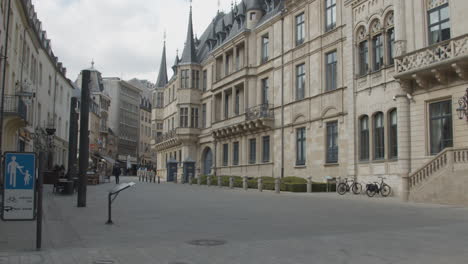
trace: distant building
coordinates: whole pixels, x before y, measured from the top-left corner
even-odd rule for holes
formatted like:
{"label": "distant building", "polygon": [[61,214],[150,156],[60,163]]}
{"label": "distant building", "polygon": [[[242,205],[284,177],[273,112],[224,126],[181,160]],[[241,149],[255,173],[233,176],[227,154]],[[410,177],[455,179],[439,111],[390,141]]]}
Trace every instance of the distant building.
{"label": "distant building", "polygon": [[138,152],[139,158],[138,160],[140,165],[145,166],[150,166],[155,165],[155,160],[152,154],[151,149],[152,130],[151,127],[151,112],[152,106],[149,98],[142,98],[140,106],[140,132],[139,143],[138,148],[139,146]]}
{"label": "distant building", "polygon": [[119,78],[103,78],[104,90],[109,94],[111,101],[109,115],[109,121],[110,127],[118,138],[117,153],[116,159],[122,162],[129,162],[135,169],[138,164],[138,152],[140,116],[141,89]]}

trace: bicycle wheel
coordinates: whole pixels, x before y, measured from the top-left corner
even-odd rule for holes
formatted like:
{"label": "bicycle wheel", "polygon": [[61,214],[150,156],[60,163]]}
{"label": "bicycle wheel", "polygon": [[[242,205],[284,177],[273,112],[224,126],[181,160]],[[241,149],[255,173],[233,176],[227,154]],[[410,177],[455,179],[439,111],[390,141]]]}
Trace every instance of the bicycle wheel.
{"label": "bicycle wheel", "polygon": [[337,192],[341,195],[344,195],[347,191],[347,185],[344,183],[340,183],[337,188]]}
{"label": "bicycle wheel", "polygon": [[356,193],[356,195],[361,193],[362,191],[362,185],[359,183],[355,183],[354,185],[353,183],[352,190],[355,195]]}
{"label": "bicycle wheel", "polygon": [[386,197],[390,195],[391,191],[391,187],[389,185],[385,184],[384,184],[381,189],[381,195],[384,197]]}
{"label": "bicycle wheel", "polygon": [[366,187],[366,193],[368,196],[369,197],[373,197],[375,195],[376,191],[376,187],[372,184],[368,184]]}

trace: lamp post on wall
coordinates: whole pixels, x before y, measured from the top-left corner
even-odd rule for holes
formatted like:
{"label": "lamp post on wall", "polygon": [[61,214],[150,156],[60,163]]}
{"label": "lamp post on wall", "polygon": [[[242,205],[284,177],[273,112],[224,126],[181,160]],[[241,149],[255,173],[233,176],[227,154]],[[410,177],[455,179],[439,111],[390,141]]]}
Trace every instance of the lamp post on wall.
{"label": "lamp post on wall", "polygon": [[460,106],[457,110],[458,115],[460,119],[462,119],[466,118],[466,119],[468,123],[468,89],[467,87],[465,95],[461,98],[459,100],[459,106]]}

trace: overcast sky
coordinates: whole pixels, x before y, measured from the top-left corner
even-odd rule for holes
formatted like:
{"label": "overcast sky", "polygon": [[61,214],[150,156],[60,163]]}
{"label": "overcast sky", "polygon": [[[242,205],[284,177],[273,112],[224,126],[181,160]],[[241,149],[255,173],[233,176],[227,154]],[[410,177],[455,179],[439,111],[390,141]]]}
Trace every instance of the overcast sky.
{"label": "overcast sky", "polygon": [[[43,23],[43,28],[52,42],[52,47],[55,54],[68,70],[67,77],[74,81],[82,69],[88,68],[94,58],[96,68],[106,77],[121,77],[126,80],[133,78],[147,79],[152,82],[156,81],[162,51],[164,30],[167,30],[167,42],[168,70],[169,78],[172,74],[171,67],[175,59],[177,49],[182,53],[187,31],[189,8],[189,0],[33,0],[39,18]],[[218,0],[193,0],[193,11],[194,32],[200,36],[216,14],[218,7]],[[221,10],[228,11],[231,6],[231,0],[220,0]]]}

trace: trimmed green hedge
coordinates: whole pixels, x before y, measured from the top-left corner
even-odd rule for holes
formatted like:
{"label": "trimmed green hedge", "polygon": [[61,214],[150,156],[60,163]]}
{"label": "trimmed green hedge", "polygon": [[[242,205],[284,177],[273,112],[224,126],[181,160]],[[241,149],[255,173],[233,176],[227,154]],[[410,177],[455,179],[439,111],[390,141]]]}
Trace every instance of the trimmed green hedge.
{"label": "trimmed green hedge", "polygon": [[[281,191],[294,192],[307,192],[307,180],[303,178],[297,177],[286,177],[281,180],[281,185],[280,187]],[[263,188],[265,190],[275,190],[275,179],[276,178],[272,177],[262,176]],[[200,178],[200,185],[207,185],[207,178],[211,177],[211,186],[218,186],[218,178],[219,177],[202,175]],[[314,182],[312,185],[312,192],[327,192],[327,183],[318,183]],[[249,189],[258,189],[258,178],[248,178],[247,183]],[[243,188],[243,178],[240,176],[234,176],[234,188]],[[229,176],[221,176],[221,185],[227,187],[229,186]],[[329,186],[330,192],[336,192],[336,184],[330,184]],[[198,179],[193,179],[193,184],[198,184]]]}

